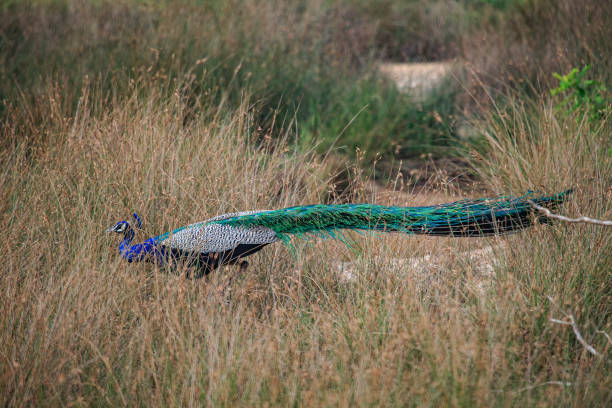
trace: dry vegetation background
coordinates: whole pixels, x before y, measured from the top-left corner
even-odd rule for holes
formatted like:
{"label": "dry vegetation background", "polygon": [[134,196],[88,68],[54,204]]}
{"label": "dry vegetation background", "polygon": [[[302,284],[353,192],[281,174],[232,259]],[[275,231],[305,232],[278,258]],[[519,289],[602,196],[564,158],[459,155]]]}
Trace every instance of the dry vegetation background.
{"label": "dry vegetation background", "polygon": [[[513,236],[478,240],[356,234],[351,248],[333,241],[296,242],[295,249],[272,245],[251,258],[248,275],[237,275],[235,268],[225,268],[200,281],[185,280],[183,271],[166,272],[148,264],[128,264],[118,259],[116,238],[103,230],[136,209],[144,220],[138,240],[224,212],[346,200],[398,205],[432,204],[474,194],[521,193],[531,188],[551,194],[573,186],[576,190],[562,213],[612,219],[612,132],[608,110],[593,116],[589,105],[569,112],[548,90],[558,84],[551,74],[590,64],[589,77],[611,88],[610,1],[414,1],[180,2],[54,0],[0,3],[0,213],[2,272],[0,276],[0,396],[3,405],[282,406],[609,406],[612,400],[612,284],[612,233],[594,225],[542,225]],[[416,103],[376,74],[377,60],[422,61],[452,59],[463,61],[469,70],[428,100]],[[430,154],[468,164],[462,169],[478,186],[479,192],[439,175],[418,188],[398,172],[396,162]],[[599,354],[589,353],[570,327],[549,321],[564,318],[563,311],[572,313],[582,336]],[[462,140],[455,131],[458,122],[470,120],[478,137]],[[388,170],[383,176],[372,168],[379,152]],[[232,275],[230,302],[222,291]]]}

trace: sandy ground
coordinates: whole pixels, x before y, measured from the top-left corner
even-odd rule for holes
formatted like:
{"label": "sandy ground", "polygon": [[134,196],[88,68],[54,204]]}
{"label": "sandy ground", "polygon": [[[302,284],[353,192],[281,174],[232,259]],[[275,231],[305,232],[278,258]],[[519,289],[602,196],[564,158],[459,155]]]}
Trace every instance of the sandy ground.
{"label": "sandy ground", "polygon": [[456,64],[451,62],[404,63],[399,63],[381,62],[378,67],[382,75],[393,81],[401,92],[411,93],[418,97],[422,97],[442,84],[456,68]]}
{"label": "sandy ground", "polygon": [[[464,68],[460,62],[452,61],[446,61],[442,62],[410,63],[380,62],[378,65],[379,72],[385,77],[392,81],[400,92],[411,95],[416,102],[421,101],[425,98],[433,91],[443,86],[446,82],[455,80],[455,77],[462,77],[461,72]],[[475,136],[475,132],[471,124],[466,121],[458,125],[456,132],[461,138],[467,138]]]}
{"label": "sandy ground", "polygon": [[[455,273],[458,265],[470,275],[470,281],[473,288],[484,292],[490,279],[494,274],[494,267],[497,261],[496,254],[503,250],[503,245],[487,245],[483,247],[457,252],[450,247],[433,249],[424,255],[407,258],[375,259],[376,264],[388,264],[395,270],[403,271],[407,278],[414,279],[421,287],[426,287],[438,280],[443,279],[446,274]],[[348,282],[354,282],[358,280],[358,266],[353,262],[337,262],[336,266],[340,280]]]}

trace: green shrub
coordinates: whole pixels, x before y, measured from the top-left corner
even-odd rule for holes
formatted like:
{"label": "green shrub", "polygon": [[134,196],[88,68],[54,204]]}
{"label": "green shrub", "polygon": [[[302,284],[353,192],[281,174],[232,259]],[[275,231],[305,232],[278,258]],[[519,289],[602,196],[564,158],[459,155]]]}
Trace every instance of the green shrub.
{"label": "green shrub", "polygon": [[557,110],[568,114],[572,112],[581,112],[588,115],[589,119],[593,121],[601,120],[610,110],[612,99],[607,96],[607,88],[598,81],[590,79],[585,79],[586,72],[590,69],[590,65],[586,65],[580,70],[573,68],[567,75],[562,75],[555,73],[552,75],[559,80],[559,86],[551,90],[551,95],[558,95],[565,96],[564,99],[557,104]]}

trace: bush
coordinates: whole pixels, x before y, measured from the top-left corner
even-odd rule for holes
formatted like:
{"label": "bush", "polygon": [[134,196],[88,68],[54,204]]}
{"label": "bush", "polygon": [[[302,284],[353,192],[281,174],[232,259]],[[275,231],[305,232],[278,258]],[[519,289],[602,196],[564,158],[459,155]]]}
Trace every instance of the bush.
{"label": "bush", "polygon": [[567,95],[564,99],[557,104],[557,110],[563,112],[568,115],[574,112],[586,114],[592,122],[600,121],[609,114],[612,106],[612,98],[608,97],[606,87],[598,81],[585,79],[584,76],[591,66],[587,65],[580,70],[574,68],[566,75],[553,74],[559,81],[559,86],[551,90],[551,95]]}

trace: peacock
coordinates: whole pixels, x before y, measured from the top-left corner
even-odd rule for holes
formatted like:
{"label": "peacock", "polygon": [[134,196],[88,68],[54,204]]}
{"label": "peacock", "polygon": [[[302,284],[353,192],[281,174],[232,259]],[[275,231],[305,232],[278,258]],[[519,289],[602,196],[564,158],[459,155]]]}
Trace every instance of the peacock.
{"label": "peacock", "polygon": [[387,206],[368,204],[307,205],[274,210],[247,211],[224,214],[174,230],[132,245],[135,234],[134,228],[142,228],[142,222],[138,214],[133,213],[133,221],[120,221],[107,230],[124,235],[119,247],[119,254],[129,262],[146,261],[164,265],[180,262],[196,268],[198,278],[223,265],[238,264],[241,270],[246,270],[248,263],[244,258],[257,252],[267,245],[280,241],[290,244],[292,237],[318,236],[341,239],[344,230],[395,232],[436,236],[469,237],[480,237],[512,233],[532,225],[534,221],[548,222],[548,218],[535,216],[531,202],[553,210],[564,202],[572,189],[550,196],[538,196],[529,190],[524,196],[502,196],[494,198],[469,199],[431,206],[409,207]]}

